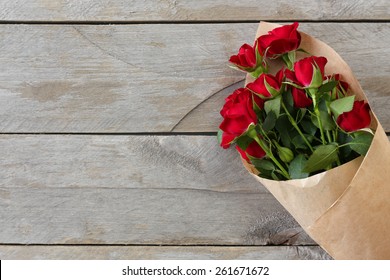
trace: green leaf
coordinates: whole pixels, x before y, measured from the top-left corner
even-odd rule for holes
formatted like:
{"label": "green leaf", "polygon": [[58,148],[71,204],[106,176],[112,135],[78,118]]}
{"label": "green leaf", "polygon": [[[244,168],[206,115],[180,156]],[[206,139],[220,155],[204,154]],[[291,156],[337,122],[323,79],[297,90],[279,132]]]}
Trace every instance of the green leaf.
{"label": "green leaf", "polygon": [[323,128],[326,130],[333,130],[336,126],[335,122],[334,121],[330,115],[326,112],[322,111],[320,111],[320,116]]}
{"label": "green leaf", "polygon": [[275,113],[276,117],[279,117],[281,105],[281,96],[278,96],[273,99],[269,100],[264,103],[264,109],[267,114],[269,114],[271,111]]}
{"label": "green leaf", "polygon": [[298,125],[301,122],[305,115],[307,111],[307,109],[303,108],[302,108],[298,110],[297,113],[295,120]]}
{"label": "green leaf", "polygon": [[295,107],[294,108],[294,103],[292,94],[290,90],[282,94],[284,104],[289,112],[291,113],[293,112]]}
{"label": "green leaf", "polygon": [[371,144],[373,137],[373,136],[371,133],[367,132],[361,133],[363,132],[359,132],[359,134],[351,141],[348,144],[352,150],[353,150],[361,155],[365,155],[367,152]]}
{"label": "green leaf", "polygon": [[241,135],[243,136],[238,137],[236,141],[236,143],[242,150],[246,150],[250,143],[254,141],[252,138],[246,135]]}
{"label": "green leaf", "polygon": [[[320,117],[322,125],[322,128],[325,130],[333,130],[336,126],[335,122],[334,121],[330,115],[325,111],[320,111]],[[316,116],[317,115],[312,115],[311,117],[314,125],[319,128],[318,120]]]}
{"label": "green leaf", "polygon": [[251,162],[260,173],[259,176],[265,178],[269,179],[273,179],[272,175],[271,175],[275,170],[276,168],[272,162],[268,160],[264,159],[259,159],[251,157],[248,158],[252,161]]}
{"label": "green leaf", "polygon": [[[308,149],[308,147],[304,140],[303,140],[302,136],[298,134],[292,140],[292,142],[296,149]],[[310,144],[313,140],[314,136],[312,135],[304,134],[304,135],[309,142]]]}
{"label": "green leaf", "polygon": [[222,139],[223,131],[220,129],[219,128],[217,135],[218,144],[221,145],[222,141]]}
{"label": "green leaf", "polygon": [[293,159],[289,165],[289,173],[291,177],[291,179],[300,179],[305,178],[309,176],[309,174],[308,172],[304,172],[303,170],[307,162],[307,160],[304,155],[300,154]]}
{"label": "green leaf", "polygon": [[317,129],[317,127],[312,123],[314,122],[305,119],[300,122],[300,124],[302,127],[304,131],[305,132],[311,135],[314,135],[316,133]]}
{"label": "green leaf", "polygon": [[341,131],[338,131],[338,134],[337,141],[341,147],[339,149],[339,153],[340,159],[342,162],[346,162],[349,157],[350,157],[352,149],[351,149],[349,145],[342,145],[348,143],[354,139],[348,134]]}
{"label": "green leaf", "polygon": [[348,96],[346,97],[345,97],[338,99],[335,100],[330,103],[330,108],[332,112],[335,116],[336,118],[342,113],[351,111],[353,107],[355,96]]}
{"label": "green leaf", "polygon": [[272,171],[276,169],[274,165],[271,161],[264,159],[260,159],[249,156],[249,158],[251,162],[259,171],[262,170]]}
{"label": "green leaf", "polygon": [[307,172],[309,173],[325,169],[338,160],[338,146],[335,144],[330,144],[326,145],[322,145],[317,147],[307,161],[303,170],[303,172]]}
{"label": "green leaf", "polygon": [[277,118],[275,113],[273,112],[275,111],[270,111],[267,115],[267,116],[264,121],[262,125],[263,130],[267,132],[271,130],[275,127]]}
{"label": "green leaf", "polygon": [[335,88],[338,83],[338,81],[330,81],[326,83],[321,86],[320,87],[318,90],[319,93],[325,93],[333,90],[333,88]]}
{"label": "green leaf", "polygon": [[286,115],[282,115],[277,119],[275,127],[278,133],[279,133],[280,139],[283,145],[287,147],[292,148],[291,143],[292,136],[291,135],[295,136],[297,134],[289,121],[287,116]]}
{"label": "green leaf", "polygon": [[272,172],[271,175],[272,179],[278,181],[281,179],[274,173],[276,172]]}

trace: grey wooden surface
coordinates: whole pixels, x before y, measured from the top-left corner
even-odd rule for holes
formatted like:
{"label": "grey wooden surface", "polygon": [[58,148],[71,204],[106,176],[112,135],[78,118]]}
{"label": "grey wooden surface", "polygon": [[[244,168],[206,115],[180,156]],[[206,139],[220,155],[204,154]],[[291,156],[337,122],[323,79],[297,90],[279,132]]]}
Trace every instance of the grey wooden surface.
{"label": "grey wooden surface", "polygon": [[[252,42],[258,23],[222,23],[216,24],[160,24],[114,25],[0,25],[1,46],[0,100],[3,108],[0,113],[0,132],[67,132],[94,132],[215,132],[220,122],[219,111],[225,97],[242,84],[243,74],[228,67],[227,60],[243,42]],[[389,106],[390,70],[390,56],[386,55],[390,41],[390,23],[301,23],[301,30],[320,38],[341,54],[354,70],[383,126],[390,130]]]}
{"label": "grey wooden surface", "polygon": [[271,1],[265,0],[216,0],[212,1],[206,0],[145,0],[108,0],[104,1],[88,0],[2,0],[0,4],[0,18],[4,20],[26,21],[135,21],[202,21],[233,20],[237,21],[250,20],[258,21],[259,19],[268,20],[352,20],[358,19],[385,20],[389,18],[390,9],[387,0],[347,0],[343,1],[337,0],[303,0],[292,2],[288,0]]}
{"label": "grey wooden surface", "polygon": [[242,84],[243,75],[228,68],[227,60],[243,42],[252,42],[259,20],[287,21],[304,20],[300,29],[328,43],[348,62],[364,89],[371,105],[386,131],[390,131],[389,111],[390,65],[389,1],[300,1],[292,6],[290,1],[54,1],[0,1],[0,259],[328,259],[328,255],[309,238],[292,218],[267,191],[247,174],[234,150],[223,150],[217,146],[215,133],[220,120],[218,113],[225,97]]}

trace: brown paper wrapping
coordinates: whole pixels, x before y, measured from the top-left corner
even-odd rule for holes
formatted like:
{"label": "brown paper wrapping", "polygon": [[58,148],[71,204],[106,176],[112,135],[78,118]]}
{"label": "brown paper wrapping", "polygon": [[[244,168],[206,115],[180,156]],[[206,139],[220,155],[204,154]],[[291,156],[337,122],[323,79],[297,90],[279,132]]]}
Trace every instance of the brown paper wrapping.
{"label": "brown paper wrapping", "polygon": [[[335,259],[390,259],[390,145],[386,135],[376,117],[373,113],[371,128],[376,130],[371,146],[367,154],[341,166],[319,174],[303,179],[283,181],[275,181],[257,177],[257,169],[243,161],[245,167],[261,184],[265,186],[290,213],[311,237]],[[340,73],[343,79],[350,84],[352,92],[356,95],[358,100],[367,99],[360,85],[347,64],[334,50],[324,43],[302,32],[301,48],[316,56],[324,56],[329,60],[325,68],[326,74]],[[271,23],[261,22],[257,32],[256,38],[279,26]]]}

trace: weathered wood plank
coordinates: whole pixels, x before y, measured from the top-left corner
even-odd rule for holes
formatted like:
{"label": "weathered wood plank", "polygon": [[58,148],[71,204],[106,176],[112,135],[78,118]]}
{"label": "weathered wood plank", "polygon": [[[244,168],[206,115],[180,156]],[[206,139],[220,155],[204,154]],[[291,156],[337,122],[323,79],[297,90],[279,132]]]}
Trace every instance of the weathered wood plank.
{"label": "weathered wood plank", "polygon": [[0,245],[0,259],[5,260],[10,259],[15,260],[19,259],[40,260],[57,259],[102,260],[143,260],[154,259],[175,260],[179,259],[184,260],[195,260],[218,259],[224,260],[229,259],[246,260],[250,259],[263,260],[298,260],[315,259],[319,260],[330,259],[330,256],[318,246],[274,246],[226,247],[217,247],[209,246],[205,247],[193,246],[18,246]]}
{"label": "weathered wood plank", "polygon": [[212,1],[202,0],[198,1],[184,0],[147,1],[139,0],[128,1],[116,0],[103,1],[85,0],[73,0],[69,1],[53,0],[32,0],[28,1],[16,0],[2,0],[0,4],[0,19],[18,21],[189,21],[201,20],[205,21],[214,20],[270,20],[291,19],[322,20],[337,19],[335,20],[389,19],[389,3],[385,0],[346,0],[342,1],[326,0],[302,0],[293,2],[286,0],[273,1],[261,0],[244,0],[240,1],[226,0],[216,0]]}
{"label": "weathered wood plank", "polygon": [[0,171],[0,224],[4,225],[0,230],[0,243],[43,244],[171,244],[175,245],[192,244],[233,244],[237,245],[250,244],[260,245],[269,244],[315,244],[302,231],[299,226],[271,195],[245,172],[234,150],[224,151],[217,146],[215,137],[197,136],[118,136],[2,135],[0,141],[1,166]]}
{"label": "weathered wood plank", "polygon": [[[258,24],[226,24],[164,25],[74,25],[70,26],[56,25],[0,25],[1,72],[0,77],[0,132],[154,132],[185,131],[215,131],[221,119],[218,113],[225,97],[236,87],[240,86],[239,81],[243,79],[243,74],[228,68],[226,60],[245,42],[251,42]],[[348,62],[361,82],[374,109],[386,130],[390,130],[389,102],[390,74],[389,66],[390,23],[303,23],[301,29],[325,41],[335,48]]]}

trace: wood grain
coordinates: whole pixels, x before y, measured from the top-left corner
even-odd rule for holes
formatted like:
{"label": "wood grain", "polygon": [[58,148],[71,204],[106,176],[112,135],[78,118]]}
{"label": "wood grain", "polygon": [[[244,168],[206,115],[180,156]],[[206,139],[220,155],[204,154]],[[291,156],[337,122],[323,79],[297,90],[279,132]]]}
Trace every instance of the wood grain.
{"label": "wood grain", "polygon": [[68,1],[58,0],[32,0],[28,1],[18,0],[1,0],[0,5],[0,20],[23,21],[140,21],[195,21],[200,20],[207,21],[238,20],[278,20],[282,19],[289,20],[293,19],[320,20],[360,20],[365,19],[380,20],[389,19],[389,6],[386,0],[346,0],[342,1],[328,0],[302,0],[293,2],[286,0],[273,1],[261,0],[244,0],[240,1],[226,0],[216,0],[212,1],[202,0],[195,1],[187,0],[175,0],[153,1],[134,0],[130,1],[114,0],[103,1],[87,0],[72,0]]}
{"label": "wood grain", "polygon": [[66,260],[70,259],[87,260],[148,260],[152,259],[177,260],[202,260],[217,259],[226,260],[231,259],[240,260],[299,260],[314,259],[318,260],[331,259],[319,246],[250,246],[242,247],[236,246],[232,247],[226,246],[144,246],[18,246],[0,245],[0,259],[5,260],[9,259],[16,260],[20,259],[39,260],[55,259]]}
{"label": "wood grain", "polygon": [[0,172],[0,224],[5,225],[0,231],[0,243],[41,244],[168,244],[179,245],[203,244],[218,245],[315,244],[291,217],[269,193],[246,173],[234,150],[224,151],[217,146],[215,137],[199,136],[111,136],[15,135],[1,135],[0,140],[1,167]]}
{"label": "wood grain", "polygon": [[[243,74],[227,68],[227,58],[237,51],[242,42],[252,42],[257,27],[256,23],[234,24],[184,24],[120,25],[0,25],[1,72],[0,77],[0,132],[57,132],[61,133],[74,132],[182,132],[192,131],[196,132],[215,131],[220,121],[219,111],[225,97],[242,84]],[[390,57],[389,53],[390,39],[390,23],[302,23],[300,29],[330,44],[349,63],[366,92],[371,105],[386,130],[390,131],[389,98],[390,79]]]}

